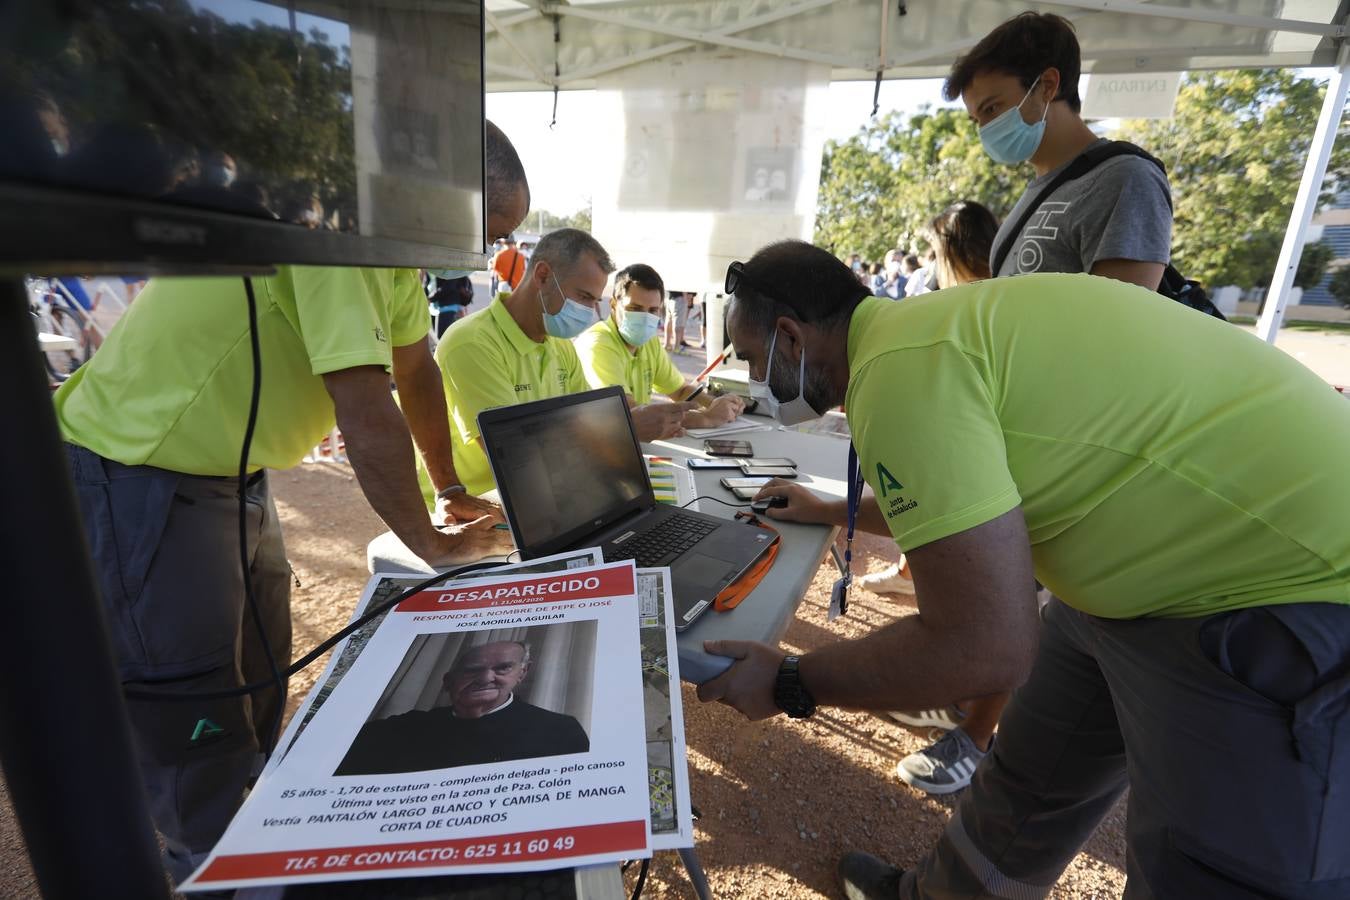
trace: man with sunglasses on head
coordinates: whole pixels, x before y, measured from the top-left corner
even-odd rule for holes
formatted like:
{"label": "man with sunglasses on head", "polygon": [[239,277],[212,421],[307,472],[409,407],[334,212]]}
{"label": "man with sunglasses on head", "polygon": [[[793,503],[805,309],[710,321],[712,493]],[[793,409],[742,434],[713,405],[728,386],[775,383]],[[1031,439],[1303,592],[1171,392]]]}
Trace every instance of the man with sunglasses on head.
{"label": "man with sunglasses on head", "polygon": [[[611,315],[586,331],[575,343],[585,377],[591,388],[622,386],[632,404],[645,405],[651,403],[654,392],[659,392],[676,401],[682,401],[694,394],[698,386],[685,380],[657,339],[661,329],[664,283],[660,276],[650,265],[634,264],[615,274]],[[704,391],[692,401],[697,406],[684,414],[683,426],[687,428],[711,428],[731,422],[744,410],[744,401],[733,394],[714,398]]]}
{"label": "man with sunglasses on head", "polygon": [[[709,641],[705,650],[735,660],[726,672],[698,687],[700,700],[727,703],[751,719],[810,716],[818,705],[865,710],[920,709],[1016,689],[995,742],[933,852],[907,873],[865,853],[849,853],[839,863],[844,892],[850,899],[1044,896],[1128,787],[1127,897],[1344,897],[1350,887],[1350,529],[1350,469],[1325,462],[1350,452],[1350,410],[1336,392],[1283,352],[1160,295],[1110,279],[1058,273],[983,280],[898,304],[867,296],[845,264],[811,244],[784,240],[728,272],[727,333],[758,394],[772,398],[781,422],[797,422],[844,403],[852,436],[848,502],[826,500],[797,485],[770,482],[759,496],[788,498],[770,518],[835,524],[893,537],[913,569],[917,612],[855,640],[839,640],[797,657],[756,641]],[[1245,373],[1241,381],[1207,377],[1220,364]],[[1033,578],[1057,595],[1039,612]]]}

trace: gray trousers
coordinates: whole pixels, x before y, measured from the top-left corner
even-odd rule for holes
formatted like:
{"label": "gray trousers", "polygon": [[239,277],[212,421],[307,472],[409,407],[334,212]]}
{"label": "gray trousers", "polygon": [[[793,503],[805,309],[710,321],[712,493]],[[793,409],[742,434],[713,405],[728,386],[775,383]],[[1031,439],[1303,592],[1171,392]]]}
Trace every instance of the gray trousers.
{"label": "gray trousers", "polygon": [[[171,694],[229,688],[270,678],[270,668],[247,606],[239,557],[237,479],[190,476],[151,467],[121,465],[80,447],[66,444],[118,670],[125,686]],[[165,843],[165,865],[176,881],[185,878],[213,847],[240,804],[285,697],[270,689],[248,697],[188,702],[128,699],[128,708],[151,813]],[[291,652],[290,577],[279,522],[264,473],[259,472],[246,485],[248,549],[253,589],[279,668],[289,665]]]}
{"label": "gray trousers", "polygon": [[1350,606],[1318,603],[1263,607],[1195,619],[1110,620],[1087,616],[1054,599],[1045,609],[1038,656],[1027,684],[1017,691],[1000,721],[998,737],[935,849],[901,881],[904,898],[1039,898],[1047,895],[1075,854],[1128,785],[1126,898],[1350,898]]}

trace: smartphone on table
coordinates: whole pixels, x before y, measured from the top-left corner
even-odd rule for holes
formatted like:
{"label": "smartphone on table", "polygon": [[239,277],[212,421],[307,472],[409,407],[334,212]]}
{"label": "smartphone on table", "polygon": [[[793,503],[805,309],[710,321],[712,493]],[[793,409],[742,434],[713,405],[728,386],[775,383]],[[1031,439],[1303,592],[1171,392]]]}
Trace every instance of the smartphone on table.
{"label": "smartphone on table", "polygon": [[704,443],[704,451],[714,456],[739,457],[753,457],[753,447],[749,441],[708,439]]}
{"label": "smartphone on table", "polygon": [[749,500],[754,498],[762,487],[770,480],[766,478],[726,477],[719,480],[722,485],[740,499]]}
{"label": "smartphone on table", "polygon": [[747,466],[775,466],[796,468],[797,465],[795,461],[789,458],[772,458],[766,457],[764,458],[756,457],[740,461],[738,465]]}
{"label": "smartphone on table", "polygon": [[789,466],[756,466],[742,463],[741,470],[746,477],[768,477],[788,479],[795,479],[798,475],[797,469]]}
{"label": "smartphone on table", "polygon": [[740,469],[740,463],[737,459],[725,457],[705,458],[691,457],[686,460],[687,467],[691,469]]}

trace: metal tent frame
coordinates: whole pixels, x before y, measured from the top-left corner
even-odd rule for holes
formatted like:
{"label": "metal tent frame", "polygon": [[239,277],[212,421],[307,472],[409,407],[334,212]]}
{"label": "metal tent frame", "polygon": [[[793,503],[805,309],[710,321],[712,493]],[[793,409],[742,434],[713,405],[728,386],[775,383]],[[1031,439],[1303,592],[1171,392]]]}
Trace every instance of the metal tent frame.
{"label": "metal tent frame", "polygon": [[1083,50],[1083,72],[1114,73],[1277,67],[1333,67],[1332,73],[1258,330],[1265,341],[1275,342],[1344,108],[1347,89],[1346,37],[1350,35],[1350,0],[1052,0],[1031,4],[991,0],[969,0],[955,4],[931,0],[496,0],[487,0],[486,67],[489,91],[593,89],[598,77],[666,56],[711,48],[829,65],[834,80],[880,80],[942,77],[955,59],[1001,21],[1024,9],[1060,12],[1075,23]]}

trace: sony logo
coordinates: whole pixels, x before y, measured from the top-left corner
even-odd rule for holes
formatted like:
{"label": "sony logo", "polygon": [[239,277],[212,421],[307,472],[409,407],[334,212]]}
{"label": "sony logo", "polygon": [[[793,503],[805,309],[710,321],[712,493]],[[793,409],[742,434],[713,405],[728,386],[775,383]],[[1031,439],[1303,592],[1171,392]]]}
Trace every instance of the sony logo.
{"label": "sony logo", "polygon": [[138,217],[134,223],[135,236],[140,242],[182,246],[186,245],[197,246],[206,246],[208,231],[206,226],[166,220]]}

